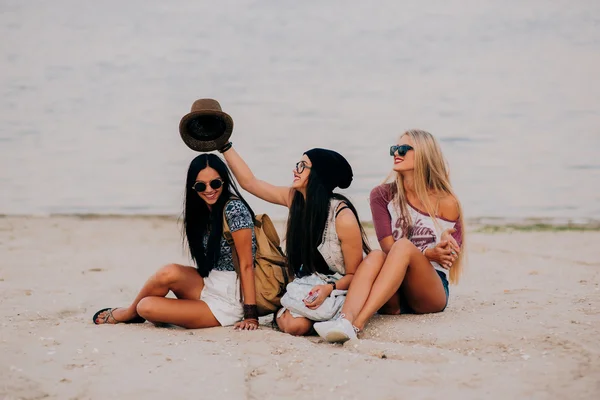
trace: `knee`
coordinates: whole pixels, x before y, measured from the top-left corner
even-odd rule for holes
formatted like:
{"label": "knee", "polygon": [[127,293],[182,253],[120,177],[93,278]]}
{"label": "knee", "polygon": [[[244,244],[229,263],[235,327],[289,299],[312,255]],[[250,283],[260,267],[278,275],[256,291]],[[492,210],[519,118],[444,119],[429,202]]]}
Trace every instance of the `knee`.
{"label": "knee", "polygon": [[402,253],[409,252],[418,248],[409,240],[405,238],[401,238],[394,243],[391,248],[390,253],[394,252],[395,253]]}
{"label": "knee", "polygon": [[153,300],[152,297],[146,297],[142,299],[141,299],[137,305],[136,310],[137,314],[142,317],[150,321],[152,321]]}
{"label": "knee", "polygon": [[168,285],[173,283],[177,281],[181,276],[181,269],[182,267],[176,264],[169,264],[160,268],[155,274],[155,278],[160,284],[164,285]]}
{"label": "knee", "polygon": [[307,334],[310,329],[310,326],[307,327],[302,324],[297,324],[291,323],[293,324],[288,324],[284,330],[283,329],[284,332],[294,336],[302,336]]}
{"label": "knee", "polygon": [[277,318],[277,324],[279,328],[282,332],[296,336],[301,336],[306,334],[310,329],[310,324],[304,324],[299,321],[295,318],[290,315],[287,310],[280,318]]}
{"label": "knee", "polygon": [[379,250],[372,250],[367,256],[364,260],[365,264],[370,266],[371,267],[379,267],[384,263],[386,256],[386,255],[383,251]]}
{"label": "knee", "polygon": [[379,273],[385,261],[386,255],[383,251],[379,250],[374,250],[369,253],[361,263],[358,268],[357,273],[360,272],[362,277],[370,277],[370,279],[375,279]]}

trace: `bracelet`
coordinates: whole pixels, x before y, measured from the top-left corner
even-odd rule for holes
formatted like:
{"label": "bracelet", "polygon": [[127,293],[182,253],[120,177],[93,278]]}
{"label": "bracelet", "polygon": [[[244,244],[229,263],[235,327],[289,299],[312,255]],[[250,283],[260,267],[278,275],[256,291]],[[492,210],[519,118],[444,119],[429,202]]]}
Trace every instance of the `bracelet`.
{"label": "bracelet", "polygon": [[220,153],[224,153],[225,152],[231,148],[233,144],[232,142],[227,142],[222,148],[218,150]]}
{"label": "bracelet", "polygon": [[250,305],[248,304],[244,304],[243,307],[244,319],[253,319],[258,320],[258,310],[256,305],[254,304]]}

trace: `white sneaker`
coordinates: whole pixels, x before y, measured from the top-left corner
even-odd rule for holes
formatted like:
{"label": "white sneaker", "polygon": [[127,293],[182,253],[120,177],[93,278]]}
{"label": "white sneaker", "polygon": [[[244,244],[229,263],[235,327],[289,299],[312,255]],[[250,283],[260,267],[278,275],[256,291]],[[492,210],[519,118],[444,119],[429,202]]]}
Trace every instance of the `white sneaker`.
{"label": "white sneaker", "polygon": [[314,323],[313,327],[319,336],[325,339],[327,334],[331,328],[332,329],[338,322],[338,318],[334,320],[330,320],[321,322]]}
{"label": "white sneaker", "polygon": [[322,322],[314,324],[314,327],[320,337],[331,343],[343,343],[349,340],[357,339],[358,328],[355,327],[346,319],[342,317],[336,320]]}

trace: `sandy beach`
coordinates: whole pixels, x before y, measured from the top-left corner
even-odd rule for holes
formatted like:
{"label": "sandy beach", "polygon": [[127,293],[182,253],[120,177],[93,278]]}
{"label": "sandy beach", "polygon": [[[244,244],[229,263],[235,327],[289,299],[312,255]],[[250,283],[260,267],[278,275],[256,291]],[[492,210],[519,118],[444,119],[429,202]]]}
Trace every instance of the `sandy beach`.
{"label": "sandy beach", "polygon": [[469,228],[469,263],[462,284],[452,288],[448,310],[437,315],[375,317],[359,340],[332,346],[315,337],[294,337],[271,330],[267,318],[257,332],[235,332],[231,327],[189,331],[172,327],[158,328],[149,323],[138,325],[94,326],[90,318],[97,309],[128,304],[149,274],[170,261],[188,264],[176,219],[153,217],[0,217],[0,399],[285,399],[506,399],[597,399],[600,394],[600,245],[600,231],[525,231],[485,233]]}

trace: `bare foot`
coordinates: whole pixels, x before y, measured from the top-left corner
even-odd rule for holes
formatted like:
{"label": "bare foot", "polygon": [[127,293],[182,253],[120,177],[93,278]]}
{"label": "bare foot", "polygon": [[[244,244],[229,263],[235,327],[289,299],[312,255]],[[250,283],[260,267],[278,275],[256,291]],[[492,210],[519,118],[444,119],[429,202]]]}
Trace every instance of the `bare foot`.
{"label": "bare foot", "polygon": [[381,307],[378,311],[378,314],[385,315],[401,315],[401,309],[398,305],[398,307],[392,307],[384,305],[385,306]]}

